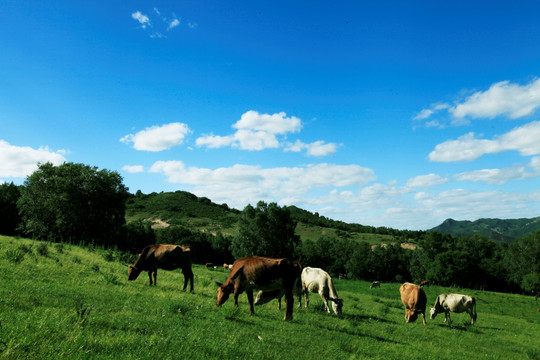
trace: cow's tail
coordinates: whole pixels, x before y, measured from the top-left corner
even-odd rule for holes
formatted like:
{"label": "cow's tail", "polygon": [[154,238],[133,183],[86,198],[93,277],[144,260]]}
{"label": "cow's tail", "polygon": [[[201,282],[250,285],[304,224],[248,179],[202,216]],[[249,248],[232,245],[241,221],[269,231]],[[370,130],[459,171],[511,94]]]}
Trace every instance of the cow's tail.
{"label": "cow's tail", "polygon": [[473,296],[472,298],[473,308],[473,321],[476,322],[477,316],[476,304],[476,300]]}

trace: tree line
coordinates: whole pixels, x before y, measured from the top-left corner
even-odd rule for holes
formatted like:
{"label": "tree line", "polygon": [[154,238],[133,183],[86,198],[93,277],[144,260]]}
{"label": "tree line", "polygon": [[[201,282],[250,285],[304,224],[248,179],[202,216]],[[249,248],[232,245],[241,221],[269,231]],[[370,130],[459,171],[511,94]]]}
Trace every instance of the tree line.
{"label": "tree line", "polygon": [[[417,247],[413,250],[402,248],[400,244],[406,233],[396,232],[395,243],[374,246],[339,236],[322,236],[318,239],[301,241],[295,233],[296,223],[291,214],[295,209],[261,201],[256,206],[248,205],[240,214],[238,222],[239,235],[229,237],[219,232],[212,234],[194,231],[179,225],[161,229],[152,229],[149,222],[137,221],[125,224],[126,202],[136,196],[129,193],[118,173],[81,164],[68,163],[58,166],[43,164],[19,186],[9,183],[0,184],[0,233],[6,235],[20,235],[43,240],[113,248],[135,254],[150,243],[167,243],[191,245],[195,263],[230,263],[240,257],[254,255],[294,258],[306,266],[323,268],[333,276],[344,275],[349,278],[394,282],[426,280],[444,286],[455,286],[500,291],[517,291],[540,294],[540,232],[535,232],[516,240],[512,244],[496,243],[478,235],[456,237],[435,232],[409,232],[415,238]],[[324,218],[320,220],[328,224],[329,220]]]}

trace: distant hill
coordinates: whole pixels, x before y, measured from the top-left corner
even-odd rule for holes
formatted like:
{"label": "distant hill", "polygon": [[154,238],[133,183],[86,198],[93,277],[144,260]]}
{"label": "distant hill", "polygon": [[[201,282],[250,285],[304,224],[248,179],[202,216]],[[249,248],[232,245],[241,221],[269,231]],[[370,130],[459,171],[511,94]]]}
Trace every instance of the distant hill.
{"label": "distant hill", "polygon": [[448,219],[438,226],[430,230],[457,236],[479,234],[484,236],[493,241],[498,242],[504,242],[509,243],[518,238],[536,231],[540,231],[540,217],[534,218],[508,219],[505,220],[499,219],[481,219],[474,221],[457,221],[453,219]]}
{"label": "distant hill", "polygon": [[[126,216],[127,222],[140,220],[153,223],[154,228],[164,227],[172,225],[181,225],[193,230],[197,230],[214,234],[220,232],[225,235],[235,235],[238,231],[239,210],[230,208],[225,204],[216,204],[206,197],[199,197],[189,192],[181,191],[144,194],[139,191],[131,196],[127,203]],[[372,244],[395,242],[411,242],[424,232],[416,231],[399,230],[383,227],[366,226],[358,224],[351,224],[331,219],[299,208],[295,206],[287,206],[292,218],[298,223],[296,231],[301,239],[316,240],[323,236],[346,238],[361,241],[365,241]]]}

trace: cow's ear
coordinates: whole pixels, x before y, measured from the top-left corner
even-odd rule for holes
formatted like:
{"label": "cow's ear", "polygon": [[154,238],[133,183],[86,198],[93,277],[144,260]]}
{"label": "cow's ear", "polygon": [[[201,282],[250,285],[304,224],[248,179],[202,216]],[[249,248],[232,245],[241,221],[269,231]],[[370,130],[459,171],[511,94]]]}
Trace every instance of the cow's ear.
{"label": "cow's ear", "polygon": [[215,282],[217,286],[221,287],[223,284],[215,280],[213,281]]}

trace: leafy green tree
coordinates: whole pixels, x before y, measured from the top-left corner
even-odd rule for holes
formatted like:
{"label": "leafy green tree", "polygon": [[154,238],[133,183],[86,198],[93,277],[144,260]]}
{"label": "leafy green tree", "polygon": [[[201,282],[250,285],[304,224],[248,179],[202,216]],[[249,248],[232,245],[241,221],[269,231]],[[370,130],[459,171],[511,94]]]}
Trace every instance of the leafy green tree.
{"label": "leafy green tree", "polygon": [[[540,231],[537,231],[527,236],[517,239],[510,245],[505,258],[505,262],[508,273],[508,277],[510,282],[521,287],[524,290],[529,290],[522,287],[524,283],[524,277],[528,274],[535,273],[540,275]],[[525,282],[528,289],[530,281],[530,279],[528,278]]]}
{"label": "leafy green tree", "polygon": [[22,228],[26,234],[36,238],[57,241],[66,241],[86,243],[92,243],[100,245],[115,245],[122,232],[122,228],[125,223],[125,204],[129,194],[122,182],[122,178],[117,172],[99,169],[82,164],[66,163],[56,167],[50,163],[39,164],[38,169],[26,179],[17,204],[22,218]]}
{"label": "leafy green tree", "polygon": [[295,249],[299,242],[299,237],[295,233],[296,224],[292,219],[288,209],[280,207],[275,203],[267,204],[261,200],[255,208],[249,204],[242,212],[239,222],[239,234],[232,239],[231,247],[231,251],[235,258],[256,255],[274,257],[294,257]]}
{"label": "leafy green tree", "polygon": [[18,186],[14,185],[14,183],[5,183],[0,185],[0,234],[9,235],[17,235],[17,229],[21,220],[17,208],[17,202],[20,197],[20,190]]}
{"label": "leafy green tree", "polygon": [[540,274],[538,273],[531,273],[524,275],[521,284],[522,289],[529,293],[534,295],[536,299],[540,296]]}

